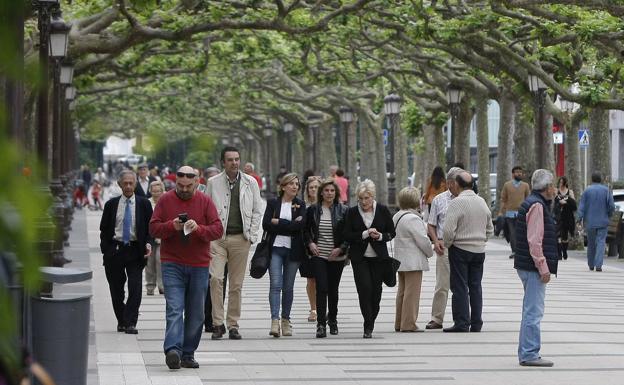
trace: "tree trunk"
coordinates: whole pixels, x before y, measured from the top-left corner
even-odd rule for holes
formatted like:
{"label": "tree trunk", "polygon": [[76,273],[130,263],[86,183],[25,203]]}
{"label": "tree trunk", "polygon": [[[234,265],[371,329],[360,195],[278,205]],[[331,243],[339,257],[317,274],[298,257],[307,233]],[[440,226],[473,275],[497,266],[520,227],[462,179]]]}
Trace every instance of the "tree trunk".
{"label": "tree trunk", "polygon": [[611,154],[609,122],[609,114],[608,110],[598,109],[591,109],[589,113],[589,124],[590,130],[589,143],[589,174],[596,172],[600,172],[604,180],[611,182],[611,169],[610,158]]}
{"label": "tree trunk", "polygon": [[463,102],[461,103],[457,121],[457,129],[454,135],[455,140],[454,147],[455,157],[454,155],[455,163],[463,163],[465,169],[469,171],[470,169],[470,125],[474,114],[470,106],[468,98],[465,98]]}
{"label": "tree trunk", "polygon": [[[522,167],[525,171],[525,178],[528,182],[532,173],[536,168],[536,153],[534,136],[535,134],[534,123],[530,113],[529,114],[523,113],[522,109],[533,108],[528,105],[519,105],[518,102],[515,102],[516,107],[515,112],[515,122],[516,122],[514,134],[514,160],[513,165]],[[512,172],[508,169],[508,173]],[[521,106],[523,108],[517,108]]]}
{"label": "tree trunk", "polygon": [[396,175],[395,184],[397,197],[400,190],[408,185],[408,175],[407,152],[407,136],[404,130],[401,128],[400,119],[397,119],[397,126],[394,132],[396,133],[395,138],[395,177]]}
{"label": "tree trunk", "polygon": [[347,160],[347,164],[345,168],[345,174],[349,181],[349,203],[354,205],[355,199],[355,190],[357,183],[357,140],[356,129],[357,123],[355,121],[348,125],[347,130],[348,133],[347,138],[347,149],[346,154]]}
{"label": "tree trunk", "polygon": [[555,157],[554,152],[555,150],[552,126],[553,128],[553,116],[545,112],[544,115],[544,119],[543,134],[544,134],[543,138],[545,145],[544,164],[543,168],[551,171],[556,176],[555,167]]}
{"label": "tree trunk", "polygon": [[580,163],[580,151],[577,130],[569,120],[564,127],[565,131],[565,174],[568,179],[569,188],[573,190],[577,198],[579,197],[582,190],[582,185]]}
{"label": "tree trunk", "polygon": [[445,137],[444,132],[442,127],[430,126],[426,126],[425,130],[429,129],[432,133],[434,141],[435,154],[436,158],[435,159],[434,166],[441,166],[444,170],[446,163],[446,154]]}
{"label": "tree trunk", "polygon": [[306,170],[304,166],[304,155],[303,144],[304,142],[301,130],[295,129],[292,133],[292,141],[293,167],[293,171],[298,173],[299,175],[303,175],[304,171]]}
{"label": "tree trunk", "polygon": [[488,101],[486,97],[482,97],[477,99],[476,112],[477,140],[478,172],[478,184],[479,196],[481,196],[489,206],[491,201],[490,195],[489,176],[489,154],[488,121]]}
{"label": "tree trunk", "polygon": [[325,122],[318,128],[320,129],[319,136],[319,148],[317,148],[318,154],[319,175],[328,175],[329,166],[338,164],[337,158],[337,154],[334,135],[334,128],[331,122]]}
{"label": "tree trunk", "polygon": [[[303,129],[303,167],[304,171],[306,170],[313,169],[314,165],[313,166],[314,148],[314,130],[308,126]],[[316,173],[319,172],[316,170],[312,170]]]}
{"label": "tree trunk", "polygon": [[504,88],[499,102],[500,106],[500,115],[498,139],[497,173],[496,200],[494,210],[497,213],[500,209],[500,199],[502,188],[512,168],[513,140],[515,129],[515,111],[516,105],[514,101],[514,95]]}
{"label": "tree trunk", "polygon": [[[418,154],[421,155],[422,163],[420,163],[420,167],[424,175],[430,175],[433,170],[437,164],[436,159],[436,152],[435,139],[434,126],[424,126],[423,131],[424,149]],[[415,179],[414,184],[416,187],[419,184],[425,185],[426,182],[421,179]]]}

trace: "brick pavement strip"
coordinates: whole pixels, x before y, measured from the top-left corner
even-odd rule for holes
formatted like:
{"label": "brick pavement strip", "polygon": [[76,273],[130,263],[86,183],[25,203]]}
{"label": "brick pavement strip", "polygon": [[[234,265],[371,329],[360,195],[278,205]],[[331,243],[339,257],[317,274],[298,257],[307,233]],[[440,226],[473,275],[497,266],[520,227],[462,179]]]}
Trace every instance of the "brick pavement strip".
{"label": "brick pavement strip", "polygon": [[[372,340],[361,339],[362,325],[351,268],[345,269],[340,292],[339,319],[340,334],[321,340],[315,338],[315,325],[307,322],[308,307],[304,279],[297,277],[293,310],[294,337],[269,338],[268,277],[258,280],[246,277],[243,290],[243,310],[240,323],[243,339],[213,341],[205,333],[196,356],[201,368],[169,371],[165,365],[162,350],[165,323],[164,296],[143,297],[137,335],[124,335],[113,330],[116,326],[98,247],[100,212],[78,211],[72,237],[76,242],[69,250],[76,264],[90,265],[94,272],[91,287],[93,293],[92,332],[88,385],[199,384],[388,384],[527,384],[537,382],[541,384],[621,384],[624,369],[624,263],[613,258],[606,259],[605,272],[588,272],[582,252],[572,252],[569,260],[561,263],[560,273],[547,288],[546,314],[542,326],[542,354],[555,362],[555,367],[545,369],[523,368],[518,365],[516,355],[518,331],[521,313],[522,287],[507,255],[509,250],[502,240],[494,239],[488,245],[483,285],[484,301],[484,327],[482,333],[446,334],[436,331],[421,333],[397,333],[393,331],[395,288],[384,288],[381,310]],[[435,277],[432,258],[432,270],[424,274],[419,323],[422,328],[428,322]],[[450,299],[445,324],[451,324]]]}

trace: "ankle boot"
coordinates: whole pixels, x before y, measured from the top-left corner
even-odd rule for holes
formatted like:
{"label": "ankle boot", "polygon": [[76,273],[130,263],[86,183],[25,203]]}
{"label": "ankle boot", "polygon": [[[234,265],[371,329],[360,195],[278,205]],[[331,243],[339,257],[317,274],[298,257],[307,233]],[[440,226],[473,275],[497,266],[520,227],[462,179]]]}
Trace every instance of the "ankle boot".
{"label": "ankle boot", "polygon": [[287,319],[282,319],[281,322],[282,335],[285,336],[292,336],[292,329],[290,321]]}
{"label": "ankle boot", "polygon": [[562,260],[562,254],[563,256],[562,249],[563,251],[562,243],[557,242],[557,250],[558,260]]}
{"label": "ankle boot", "polygon": [[324,338],[327,336],[326,331],[326,326],[319,324],[318,326],[317,324],[316,338]]}
{"label": "ankle boot", "polygon": [[271,329],[269,334],[274,337],[280,337],[280,321],[278,320],[271,320]]}
{"label": "ankle boot", "polygon": [[335,320],[330,320],[329,319],[328,324],[330,330],[330,334],[332,335],[336,335],[338,334],[338,330],[337,321]]}
{"label": "ankle boot", "polygon": [[567,243],[562,243],[562,245],[563,259],[566,260],[568,259],[568,253],[567,255],[568,247],[568,243],[566,242]]}

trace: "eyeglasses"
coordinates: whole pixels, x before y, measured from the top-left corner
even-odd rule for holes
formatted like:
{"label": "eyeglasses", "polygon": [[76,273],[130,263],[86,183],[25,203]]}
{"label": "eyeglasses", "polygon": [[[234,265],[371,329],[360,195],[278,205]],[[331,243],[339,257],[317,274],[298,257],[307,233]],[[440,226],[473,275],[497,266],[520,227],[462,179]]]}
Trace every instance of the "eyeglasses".
{"label": "eyeglasses", "polygon": [[181,178],[185,177],[191,179],[195,178],[196,176],[196,174],[192,173],[177,172],[176,175]]}

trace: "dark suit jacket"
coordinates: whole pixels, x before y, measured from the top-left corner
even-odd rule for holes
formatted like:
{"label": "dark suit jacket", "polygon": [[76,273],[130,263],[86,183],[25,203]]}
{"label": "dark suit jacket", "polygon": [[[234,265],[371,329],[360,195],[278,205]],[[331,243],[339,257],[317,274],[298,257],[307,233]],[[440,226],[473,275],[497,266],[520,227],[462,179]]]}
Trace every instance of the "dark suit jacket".
{"label": "dark suit jacket", "polygon": [[[114,239],[117,210],[121,196],[113,198],[106,202],[101,219],[100,226],[100,248],[103,255],[103,264],[106,265],[113,262],[118,246]],[[137,238],[138,248],[139,252],[136,257],[140,263],[145,264],[146,244],[152,240],[149,234],[149,224],[152,214],[152,207],[150,201],[143,197],[135,195],[135,217],[136,227],[135,231]]]}
{"label": "dark suit jacket", "polygon": [[[149,198],[151,197],[151,194],[147,191],[144,191],[140,183],[139,182],[139,177],[137,174],[137,184],[135,188],[135,195],[144,197]],[[151,175],[148,175],[148,182],[149,180],[148,186],[148,190],[149,190],[149,184],[151,184],[151,182],[156,181],[156,178]]]}
{"label": "dark suit jacket", "polygon": [[[277,225],[271,223],[272,218],[279,218],[280,216],[282,202],[281,198],[277,198],[268,200],[262,223],[263,228],[268,234],[268,243],[271,250],[277,235],[291,236],[291,251],[290,258],[296,260],[302,260],[307,257],[306,251],[303,238],[303,231],[306,220],[306,211],[305,204],[301,199],[297,198],[293,199],[292,221],[284,219],[280,219]],[[301,215],[302,220],[296,222],[295,219]]]}
{"label": "dark suit jacket", "polygon": [[346,214],[344,229],[344,240],[348,242],[350,246],[349,251],[349,256],[352,261],[356,263],[360,261],[364,258],[364,254],[369,244],[370,244],[378,257],[385,258],[389,258],[387,246],[387,242],[394,238],[396,234],[392,217],[387,207],[377,202],[375,214],[371,227],[377,229],[382,235],[381,240],[373,240],[372,238],[362,239],[362,234],[367,228],[359,211],[357,205],[349,208]]}

